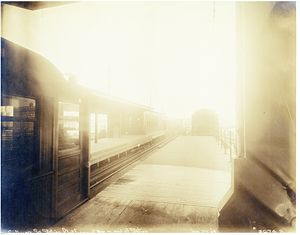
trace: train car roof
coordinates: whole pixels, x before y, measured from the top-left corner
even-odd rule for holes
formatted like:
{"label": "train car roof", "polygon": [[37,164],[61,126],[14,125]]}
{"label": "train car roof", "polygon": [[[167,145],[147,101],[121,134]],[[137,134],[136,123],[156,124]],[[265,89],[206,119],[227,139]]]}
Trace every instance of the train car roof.
{"label": "train car roof", "polygon": [[101,105],[102,109],[109,110],[116,109],[122,111],[126,111],[130,112],[134,110],[151,111],[154,109],[153,108],[126,100],[112,95],[101,92],[95,89],[89,88],[76,83],[67,81],[57,67],[44,57],[32,51],[1,37],[1,92],[4,94],[17,94],[27,96],[35,96],[34,85],[42,92],[43,89],[53,89],[63,87],[63,90],[70,91],[79,92],[88,96],[91,97],[93,110],[97,112],[97,108]]}
{"label": "train car roof", "polygon": [[30,96],[34,94],[32,87],[35,85],[43,84],[43,83],[48,85],[57,86],[58,82],[64,80],[64,78],[60,71],[49,61],[42,56],[32,51],[18,45],[8,40],[1,38],[1,92],[6,94],[10,93]]}
{"label": "train car roof", "polygon": [[111,95],[95,90],[92,90],[92,95],[97,99],[108,99],[112,101],[117,102],[121,104],[126,105],[126,106],[122,108],[125,108],[129,106],[136,108],[142,109],[144,111],[152,111],[153,109],[153,108],[133,102],[127,100]]}

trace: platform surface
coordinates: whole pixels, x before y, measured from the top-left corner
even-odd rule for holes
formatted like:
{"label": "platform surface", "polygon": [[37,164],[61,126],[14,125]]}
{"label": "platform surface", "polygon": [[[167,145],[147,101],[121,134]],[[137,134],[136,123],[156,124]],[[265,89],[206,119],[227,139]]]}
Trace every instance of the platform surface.
{"label": "platform surface", "polygon": [[141,160],[133,168],[78,209],[67,216],[50,229],[57,231],[75,230],[79,232],[168,232],[176,233],[187,232],[218,232],[218,204],[230,187],[230,159],[228,154],[224,154],[217,142],[210,136],[180,136],[145,159]]}

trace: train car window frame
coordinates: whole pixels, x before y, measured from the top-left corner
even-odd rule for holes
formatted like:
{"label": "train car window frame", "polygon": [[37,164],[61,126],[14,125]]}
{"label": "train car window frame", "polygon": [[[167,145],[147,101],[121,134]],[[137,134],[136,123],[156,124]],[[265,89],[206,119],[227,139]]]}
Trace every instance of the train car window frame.
{"label": "train car window frame", "polygon": [[[90,126],[90,139],[91,141],[95,141],[97,144],[97,140],[107,138],[108,115],[107,114],[99,113],[91,113]],[[126,121],[124,121],[125,123],[125,127],[126,125]],[[97,131],[96,129],[97,127]]]}
{"label": "train car window frame", "polygon": [[[69,119],[78,118],[82,117],[80,115],[80,103],[77,103],[69,101],[59,101],[58,107],[59,115],[59,119],[65,119],[63,118]],[[73,106],[74,109],[77,105],[77,108],[79,110],[73,111],[75,110],[65,110],[61,109],[61,104],[65,104],[70,106],[69,107]],[[60,112],[61,110],[65,112],[65,114],[68,114],[69,112],[69,115],[61,115]],[[78,112],[78,116],[77,114]]]}
{"label": "train car window frame", "polygon": [[[36,121],[37,112],[36,109],[37,105],[37,101],[36,98],[30,97],[26,97],[18,95],[8,95],[2,94],[1,97],[1,120],[27,120]],[[24,116],[25,111],[19,108],[19,110],[15,110],[14,105],[15,104],[9,105],[2,105],[4,104],[6,100],[4,99],[11,99],[11,100],[15,99],[25,100],[26,103],[26,100],[34,101],[34,104],[30,105],[32,103],[29,103],[28,107],[26,106],[21,106],[29,108],[29,111],[31,110],[34,111],[34,115],[30,114],[30,112],[29,112],[29,116]],[[12,103],[16,103],[14,102],[12,101]],[[2,114],[4,113],[5,115]],[[22,114],[24,115],[19,115]]]}
{"label": "train car window frame", "polygon": [[22,167],[22,172],[27,176],[33,176],[38,175],[39,159],[36,155],[39,147],[38,138],[38,111],[37,113],[38,100],[33,97],[27,97],[13,94],[7,95],[2,93],[1,98],[1,155],[2,161],[7,161],[18,160]]}
{"label": "train car window frame", "polygon": [[[108,115],[106,114],[98,114],[98,121],[97,119],[98,125],[98,139],[102,139],[107,138],[108,121]],[[104,131],[105,133],[105,138],[104,135]],[[105,124],[105,125],[103,124],[104,122]]]}
{"label": "train car window frame", "polygon": [[[58,105],[58,152],[59,154],[63,154],[66,152],[72,151],[76,151],[82,149],[81,142],[82,137],[81,134],[82,134],[81,127],[82,126],[81,121],[81,104],[70,101],[64,100],[59,100]],[[77,146],[71,147],[65,147],[62,149],[60,149],[60,141],[61,141],[60,137],[61,131],[68,131],[64,133],[67,133],[71,131],[73,132],[73,134],[69,133],[68,135],[73,136],[75,135],[74,131],[79,133],[78,134],[78,144],[75,145]],[[65,110],[61,109],[61,104],[65,104],[71,106],[73,106],[73,108],[77,107],[76,111]],[[62,122],[67,122],[69,126],[72,129],[60,129],[60,123]],[[66,113],[65,114],[67,115],[63,115],[62,116],[61,111],[65,111]],[[71,125],[75,123],[78,123],[78,127],[73,125]]]}

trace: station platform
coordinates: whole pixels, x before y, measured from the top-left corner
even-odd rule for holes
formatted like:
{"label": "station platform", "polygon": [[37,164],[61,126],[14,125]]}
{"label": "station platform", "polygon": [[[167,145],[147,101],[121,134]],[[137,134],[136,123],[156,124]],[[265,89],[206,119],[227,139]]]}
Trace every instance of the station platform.
{"label": "station platform", "polygon": [[158,150],[151,155],[138,161],[125,174],[118,178],[102,191],[94,197],[51,227],[51,231],[66,232],[120,232],[124,233],[131,232],[156,232],[188,233],[193,232],[218,232],[218,204],[229,189],[231,182],[231,165],[229,155],[224,153],[212,136],[179,136],[162,148]]}
{"label": "station platform", "polygon": [[103,160],[134,148],[140,145],[150,142],[154,139],[161,136],[165,135],[165,131],[158,131],[160,132],[156,132],[145,135],[123,135],[119,138],[109,138],[99,139],[97,144],[95,141],[91,141],[90,150],[91,148],[90,159],[90,164],[93,164],[99,162]]}

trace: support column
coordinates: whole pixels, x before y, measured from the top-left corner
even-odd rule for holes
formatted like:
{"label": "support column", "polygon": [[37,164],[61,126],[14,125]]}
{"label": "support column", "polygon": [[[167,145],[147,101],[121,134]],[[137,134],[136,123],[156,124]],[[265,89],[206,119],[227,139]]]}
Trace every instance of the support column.
{"label": "support column", "polygon": [[82,99],[81,107],[82,111],[82,140],[83,168],[82,177],[83,183],[82,181],[83,188],[83,192],[86,197],[90,197],[90,142],[91,116],[90,101],[88,97],[86,97]]}

